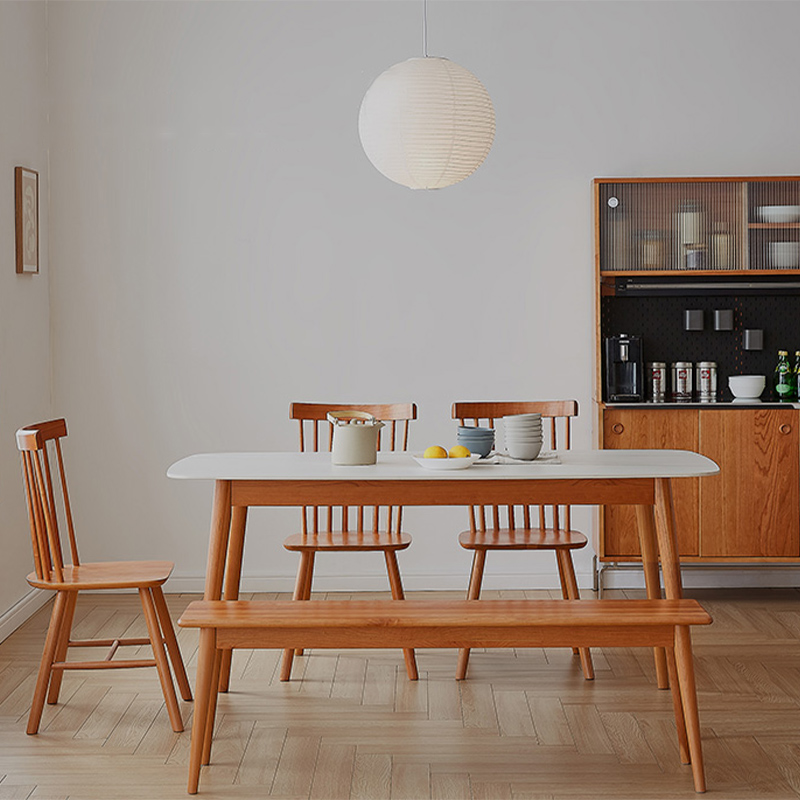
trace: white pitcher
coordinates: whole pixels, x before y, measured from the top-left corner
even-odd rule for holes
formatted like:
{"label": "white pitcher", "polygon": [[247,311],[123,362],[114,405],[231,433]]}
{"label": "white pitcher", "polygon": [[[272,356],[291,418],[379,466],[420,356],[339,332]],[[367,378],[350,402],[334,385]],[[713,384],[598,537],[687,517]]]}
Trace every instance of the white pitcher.
{"label": "white pitcher", "polygon": [[334,425],[331,461],[336,465],[368,465],[375,464],[377,460],[378,437],[380,429],[385,425],[367,412],[342,410],[329,412],[326,419]]}

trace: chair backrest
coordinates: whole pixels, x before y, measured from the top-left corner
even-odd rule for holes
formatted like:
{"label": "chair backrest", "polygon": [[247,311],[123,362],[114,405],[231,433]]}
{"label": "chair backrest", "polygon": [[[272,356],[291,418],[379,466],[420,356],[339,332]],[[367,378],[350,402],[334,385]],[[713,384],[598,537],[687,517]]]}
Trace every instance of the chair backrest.
{"label": "chair backrest", "polygon": [[[71,563],[76,566],[80,564],[68,492],[61,444],[61,440],[67,436],[67,427],[64,419],[58,419],[23,427],[16,432],[17,446],[21,453],[24,483],[30,524],[35,570],[39,580],[63,581],[64,558],[59,527],[59,513],[63,514],[66,525]],[[52,461],[57,465],[56,482],[51,471]]]}
{"label": "chair backrest", "polygon": [[[469,425],[494,427],[496,422],[506,416],[538,412],[542,417],[542,430],[545,447],[551,450],[568,450],[571,446],[571,422],[578,414],[578,403],[574,400],[540,401],[457,402],[452,404],[451,417],[459,420],[461,425]],[[470,524],[473,531],[486,529],[488,520],[492,527],[499,528],[504,525],[511,529],[518,527],[551,527],[556,530],[569,530],[571,522],[570,506],[470,506]],[[538,507],[538,514],[532,511]]]}
{"label": "chair backrest", "polygon": [[[378,449],[384,452],[407,451],[410,422],[417,418],[417,408],[415,403],[383,404],[299,403],[290,404],[289,417],[299,423],[299,443],[301,452],[331,451],[333,442],[333,426],[327,419],[328,412],[338,410],[359,411],[366,412],[385,423],[385,427],[379,432]],[[368,510],[361,506],[351,508],[341,507],[324,507],[326,513],[319,515],[319,507],[307,507],[303,509],[302,530],[304,534],[333,530],[336,525],[342,530],[399,532],[402,519],[402,507],[372,507]]]}

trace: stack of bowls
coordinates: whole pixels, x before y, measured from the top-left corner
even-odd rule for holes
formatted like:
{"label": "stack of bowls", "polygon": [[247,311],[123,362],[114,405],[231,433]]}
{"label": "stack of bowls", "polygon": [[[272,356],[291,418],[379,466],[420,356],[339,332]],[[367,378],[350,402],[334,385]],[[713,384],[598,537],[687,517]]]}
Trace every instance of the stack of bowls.
{"label": "stack of bowls", "polygon": [[495,436],[495,432],[493,428],[489,428],[469,426],[459,426],[457,436],[457,443],[467,448],[473,454],[483,457],[487,457],[494,447]]}
{"label": "stack of bowls", "polygon": [[543,444],[541,415],[537,413],[531,413],[503,417],[505,449],[510,457],[525,460],[533,460],[538,456]]}

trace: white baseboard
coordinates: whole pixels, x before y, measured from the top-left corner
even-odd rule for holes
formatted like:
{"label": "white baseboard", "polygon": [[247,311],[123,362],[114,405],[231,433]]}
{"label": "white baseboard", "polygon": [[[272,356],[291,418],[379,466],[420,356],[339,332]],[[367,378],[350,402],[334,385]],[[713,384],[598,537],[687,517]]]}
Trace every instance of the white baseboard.
{"label": "white baseboard", "polygon": [[32,589],[11,607],[0,615],[0,643],[5,639],[53,597],[53,593],[36,589]]}
{"label": "white baseboard", "polygon": [[[745,566],[741,565],[689,566],[683,565],[682,570],[683,585],[687,588],[757,588],[800,587],[800,568],[788,566]],[[487,573],[484,578],[484,588],[489,590],[538,589],[561,589],[557,570],[527,573]],[[314,576],[314,590],[324,592],[349,591],[382,591],[388,589],[386,574],[377,573],[370,575],[361,574],[328,576],[320,574]],[[406,591],[455,590],[467,590],[468,574],[415,574],[403,573],[403,583]],[[242,592],[293,592],[295,576],[251,576],[242,578]],[[604,569],[602,578],[604,589],[623,588],[645,588],[641,567],[612,568]],[[203,592],[204,580],[203,576],[172,576],[166,587],[166,591],[188,593]],[[593,590],[595,575],[590,571],[577,571],[576,575],[580,590]]]}

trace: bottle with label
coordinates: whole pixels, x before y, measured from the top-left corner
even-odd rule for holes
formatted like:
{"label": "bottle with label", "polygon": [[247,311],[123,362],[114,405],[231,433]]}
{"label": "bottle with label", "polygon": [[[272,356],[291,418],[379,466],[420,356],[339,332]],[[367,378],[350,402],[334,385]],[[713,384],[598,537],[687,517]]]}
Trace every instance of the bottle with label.
{"label": "bottle with label", "polygon": [[777,399],[781,401],[792,401],[796,399],[797,394],[796,379],[788,359],[788,351],[780,350],[778,353],[778,362],[775,369],[774,376],[774,389]]}

